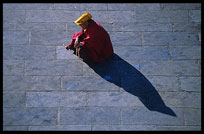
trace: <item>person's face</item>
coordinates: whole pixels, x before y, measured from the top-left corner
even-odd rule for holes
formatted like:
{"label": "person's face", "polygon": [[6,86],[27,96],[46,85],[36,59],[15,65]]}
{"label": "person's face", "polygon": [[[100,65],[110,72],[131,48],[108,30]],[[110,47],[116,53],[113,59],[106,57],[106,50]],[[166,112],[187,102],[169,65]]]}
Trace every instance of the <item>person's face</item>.
{"label": "person's face", "polygon": [[86,22],[80,25],[82,29],[86,29],[88,26],[88,22]]}

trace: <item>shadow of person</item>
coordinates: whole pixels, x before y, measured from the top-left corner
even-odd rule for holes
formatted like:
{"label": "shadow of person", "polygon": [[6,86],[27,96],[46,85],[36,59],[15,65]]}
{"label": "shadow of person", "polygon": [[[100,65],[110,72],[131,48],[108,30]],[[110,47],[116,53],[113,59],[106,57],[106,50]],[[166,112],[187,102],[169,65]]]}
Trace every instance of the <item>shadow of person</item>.
{"label": "shadow of person", "polygon": [[99,75],[104,79],[109,82],[113,83],[118,86],[122,88],[129,93],[133,95],[138,97],[139,99],[149,110],[154,111],[160,112],[168,115],[175,116],[177,115],[168,107],[165,104],[161,98],[159,94],[147,78],[134,67],[114,53],[111,57],[104,62],[102,63],[94,63],[86,62],[87,65],[91,68]]}

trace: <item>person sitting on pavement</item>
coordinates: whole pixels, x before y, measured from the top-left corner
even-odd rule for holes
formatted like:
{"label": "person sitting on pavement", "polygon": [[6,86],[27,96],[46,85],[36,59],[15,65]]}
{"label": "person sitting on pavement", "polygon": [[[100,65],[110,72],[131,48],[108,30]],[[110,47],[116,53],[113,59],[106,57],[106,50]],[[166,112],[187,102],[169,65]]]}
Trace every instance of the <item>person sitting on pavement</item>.
{"label": "person sitting on pavement", "polygon": [[92,62],[99,63],[103,62],[107,59],[113,55],[113,49],[110,37],[106,30],[98,23],[93,20],[91,14],[89,13],[85,13],[75,21],[73,22],[78,25],[82,27],[81,32],[74,33],[72,36],[72,42],[68,45],[67,46],[63,44],[66,49],[69,49],[74,50],[76,54],[79,53],[80,57],[81,58],[82,58],[84,62]]}

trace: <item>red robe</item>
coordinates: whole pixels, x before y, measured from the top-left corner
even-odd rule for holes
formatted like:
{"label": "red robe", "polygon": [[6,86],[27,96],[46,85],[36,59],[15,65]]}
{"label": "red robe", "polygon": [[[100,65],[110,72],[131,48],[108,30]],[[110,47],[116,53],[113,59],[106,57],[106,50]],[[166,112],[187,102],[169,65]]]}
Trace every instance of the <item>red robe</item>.
{"label": "red robe", "polygon": [[100,24],[91,19],[90,21],[87,29],[85,33],[83,30],[83,28],[81,32],[76,33],[72,35],[72,41],[68,48],[73,48],[75,39],[78,37],[81,42],[81,44],[82,46],[78,48],[80,55],[84,61],[89,61],[96,62],[100,63],[104,61],[108,58],[113,55],[113,49],[109,34],[107,32]]}

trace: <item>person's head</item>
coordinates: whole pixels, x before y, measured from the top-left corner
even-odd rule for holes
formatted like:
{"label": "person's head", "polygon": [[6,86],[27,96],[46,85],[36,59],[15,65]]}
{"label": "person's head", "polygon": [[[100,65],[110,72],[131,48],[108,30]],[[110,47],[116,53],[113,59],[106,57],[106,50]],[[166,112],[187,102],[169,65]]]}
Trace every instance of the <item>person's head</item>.
{"label": "person's head", "polygon": [[79,27],[80,25],[82,29],[86,29],[88,27],[90,20],[90,19],[79,25]]}
{"label": "person's head", "polygon": [[86,29],[88,26],[89,22],[92,17],[91,14],[89,14],[88,12],[84,14],[75,21],[74,20],[75,24],[76,24],[80,26],[84,29]]}

